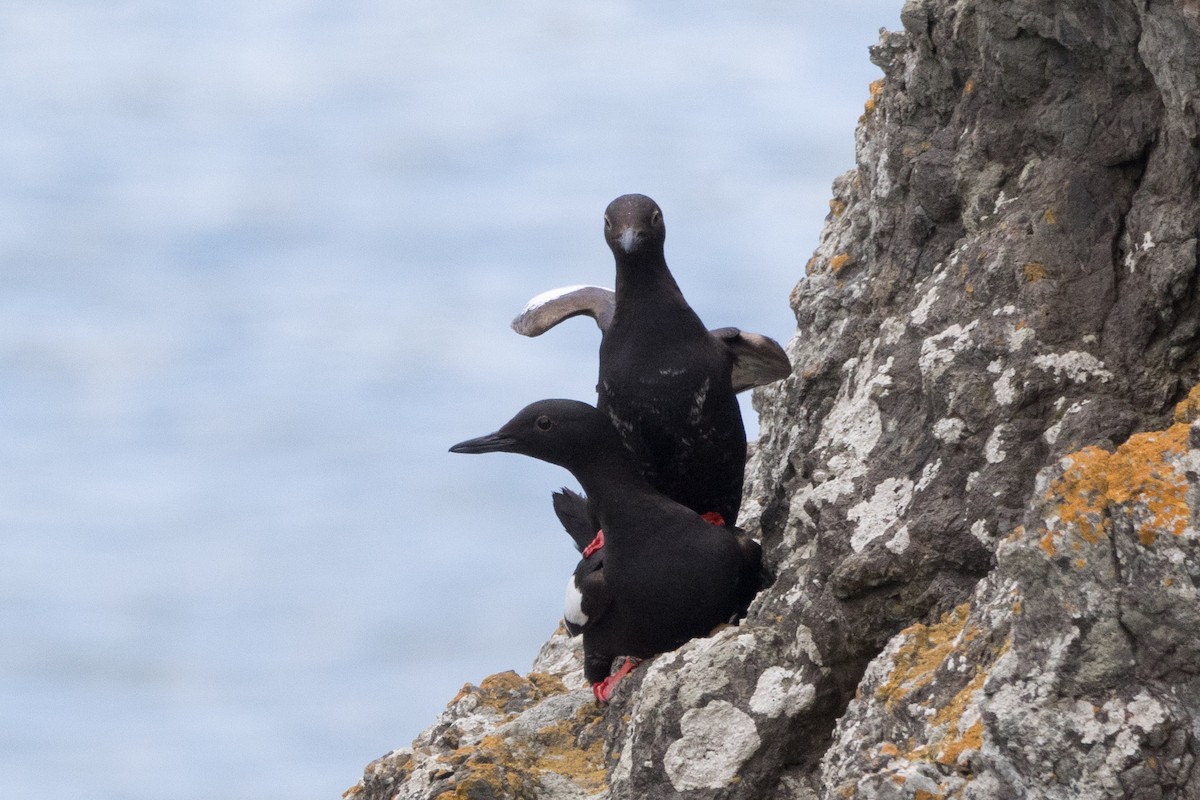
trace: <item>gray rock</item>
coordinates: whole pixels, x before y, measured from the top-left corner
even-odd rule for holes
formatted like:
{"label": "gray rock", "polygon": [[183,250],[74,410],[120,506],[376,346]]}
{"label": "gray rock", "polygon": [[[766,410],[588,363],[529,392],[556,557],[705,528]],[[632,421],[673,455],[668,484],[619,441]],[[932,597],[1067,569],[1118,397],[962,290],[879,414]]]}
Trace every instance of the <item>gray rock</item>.
{"label": "gray rock", "polygon": [[1200,305],[1196,287],[1200,197],[1200,11],[1192,0],[1089,2],[1082,0],[907,0],[900,32],[884,33],[870,57],[886,74],[872,89],[857,135],[857,169],[839,178],[819,245],[791,298],[799,331],[788,347],[794,375],[754,393],[762,434],[748,465],[742,522],[761,537],[777,582],[756,600],[744,622],[652,660],[625,679],[609,709],[597,711],[581,688],[568,642],[552,642],[538,662],[555,677],[507,678],[461,695],[413,746],[373,763],[353,793],[365,797],[857,798],[1200,798],[1200,745],[1200,430],[1188,427],[1199,411]]}

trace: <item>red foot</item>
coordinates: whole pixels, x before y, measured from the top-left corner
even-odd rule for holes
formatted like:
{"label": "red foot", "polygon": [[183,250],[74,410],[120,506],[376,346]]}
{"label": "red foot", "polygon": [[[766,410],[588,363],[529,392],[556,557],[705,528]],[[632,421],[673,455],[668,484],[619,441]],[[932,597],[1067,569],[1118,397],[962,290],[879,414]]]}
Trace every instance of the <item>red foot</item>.
{"label": "red foot", "polygon": [[722,515],[718,512],[714,511],[710,511],[701,515],[704,520],[715,526],[725,526],[726,523]]}
{"label": "red foot", "polygon": [[584,548],[582,554],[585,559],[591,556],[596,551],[603,547],[604,547],[604,533],[602,529],[600,529],[591,543]]}
{"label": "red foot", "polygon": [[597,702],[603,705],[609,702],[616,684],[624,677],[641,663],[641,659],[628,657],[622,666],[612,675],[599,682],[592,684],[592,690]]}

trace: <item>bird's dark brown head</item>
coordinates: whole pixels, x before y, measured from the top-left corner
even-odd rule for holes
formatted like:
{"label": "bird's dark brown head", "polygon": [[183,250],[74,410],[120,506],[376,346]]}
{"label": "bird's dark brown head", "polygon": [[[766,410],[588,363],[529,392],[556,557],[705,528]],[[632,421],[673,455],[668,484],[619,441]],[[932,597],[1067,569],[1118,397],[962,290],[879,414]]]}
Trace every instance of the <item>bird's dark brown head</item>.
{"label": "bird's dark brown head", "polygon": [[661,254],[665,237],[665,226],[661,209],[651,198],[640,194],[628,194],[617,198],[608,205],[604,217],[605,238],[610,248],[618,259],[635,256],[640,257],[651,254]]}

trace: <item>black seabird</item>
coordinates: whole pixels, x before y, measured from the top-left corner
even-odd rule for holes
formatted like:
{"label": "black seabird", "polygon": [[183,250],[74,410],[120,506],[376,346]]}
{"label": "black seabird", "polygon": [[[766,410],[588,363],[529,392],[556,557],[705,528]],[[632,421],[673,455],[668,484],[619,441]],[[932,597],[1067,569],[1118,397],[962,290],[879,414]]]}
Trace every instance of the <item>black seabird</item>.
{"label": "black seabird", "polygon": [[741,497],[747,443],[735,392],[786,377],[792,368],[782,348],[770,338],[728,327],[709,332],[685,300],[666,264],[663,249],[665,229],[660,208],[648,196],[633,194],[614,199],[605,212],[605,236],[616,262],[616,292],[593,286],[571,286],[535,297],[513,324],[515,331],[536,336],[570,316],[591,315],[602,330],[597,406],[609,416],[653,487],[699,513],[714,512],[713,521],[733,525]]}
{"label": "black seabird", "polygon": [[[603,569],[585,569],[586,562],[600,554],[584,558],[572,582],[579,596],[568,600],[567,617],[583,630],[584,672],[599,702],[606,702],[620,674],[608,678],[613,659],[621,655],[642,659],[676,648],[690,639],[704,635],[737,614],[747,594],[758,590],[762,551],[754,541],[731,528],[711,525],[698,514],[651,488],[606,415],[584,403],[568,400],[543,400],[526,407],[495,433],[455,444],[451,453],[514,452],[568,468],[587,493],[589,509],[605,530]],[[587,538],[587,527],[581,527],[576,542]]]}

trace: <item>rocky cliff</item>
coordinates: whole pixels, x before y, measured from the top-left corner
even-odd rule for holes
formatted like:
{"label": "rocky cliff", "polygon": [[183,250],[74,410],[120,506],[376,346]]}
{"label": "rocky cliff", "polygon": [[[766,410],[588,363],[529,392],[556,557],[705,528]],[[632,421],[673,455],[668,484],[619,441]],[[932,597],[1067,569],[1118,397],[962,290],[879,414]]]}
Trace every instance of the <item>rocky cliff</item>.
{"label": "rocky cliff", "polygon": [[609,709],[597,709],[581,681],[575,644],[558,634],[526,677],[503,673],[466,688],[416,742],[373,763],[348,796],[359,798],[1022,798],[1200,798],[1200,422],[1200,301],[1197,292],[1197,236],[1200,229],[1200,6],[1195,0],[908,0],[899,32],[885,33],[871,55],[886,77],[872,86],[857,136],[857,168],[838,179],[820,244],[791,298],[799,328],[789,348],[795,374],[755,395],[763,434],[750,461],[741,524],[760,536],[778,581],[755,602],[745,622],[650,661],[626,679]]}

